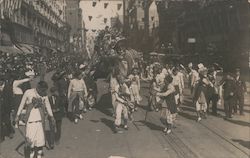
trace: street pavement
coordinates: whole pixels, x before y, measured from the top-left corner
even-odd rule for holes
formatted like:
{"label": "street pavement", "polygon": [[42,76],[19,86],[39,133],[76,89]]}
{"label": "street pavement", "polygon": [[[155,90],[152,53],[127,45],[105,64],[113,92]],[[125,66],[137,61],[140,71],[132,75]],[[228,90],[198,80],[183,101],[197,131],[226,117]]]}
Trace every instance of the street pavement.
{"label": "street pavement", "polygon": [[[62,138],[60,144],[53,150],[49,150],[45,149],[45,157],[50,158],[107,158],[111,156],[119,156],[127,158],[248,158],[250,154],[250,96],[246,96],[245,116],[235,115],[233,119],[228,121],[223,119],[223,107],[219,106],[221,115],[217,117],[209,115],[207,119],[200,122],[196,122],[196,116],[195,109],[192,105],[189,95],[189,90],[185,89],[184,105],[182,106],[184,111],[177,117],[176,126],[171,134],[165,135],[162,131],[163,127],[159,118],[160,113],[154,112],[147,112],[148,85],[143,82],[141,92],[143,97],[143,101],[139,110],[134,113],[134,121],[129,123],[129,130],[118,134],[114,134],[113,129],[113,123],[114,119],[111,115],[112,109],[110,95],[108,91],[109,87],[108,83],[103,80],[98,80],[98,103],[96,109],[85,114],[84,119],[77,124],[70,123],[66,117],[63,121],[62,132]],[[6,139],[1,145],[0,152],[1,150],[0,158],[21,158],[21,153],[23,153],[23,145],[19,149],[15,149],[24,141],[19,132],[18,131],[13,139]]]}

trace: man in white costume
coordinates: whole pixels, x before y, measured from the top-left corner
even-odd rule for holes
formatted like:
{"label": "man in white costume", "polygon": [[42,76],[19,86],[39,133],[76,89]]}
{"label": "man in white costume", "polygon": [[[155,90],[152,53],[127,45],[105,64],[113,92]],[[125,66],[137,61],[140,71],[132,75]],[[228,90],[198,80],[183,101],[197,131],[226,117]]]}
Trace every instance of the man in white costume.
{"label": "man in white costume", "polygon": [[18,123],[20,118],[21,111],[25,108],[26,108],[26,114],[25,118],[26,126],[26,139],[31,149],[30,156],[30,158],[33,158],[37,154],[37,158],[41,158],[43,154],[43,148],[45,145],[45,131],[44,133],[45,127],[45,118],[48,113],[49,117],[53,124],[55,122],[47,94],[48,86],[48,84],[44,81],[40,81],[35,89],[30,89],[25,92],[22,98],[22,100],[18,109],[16,117],[16,123]]}

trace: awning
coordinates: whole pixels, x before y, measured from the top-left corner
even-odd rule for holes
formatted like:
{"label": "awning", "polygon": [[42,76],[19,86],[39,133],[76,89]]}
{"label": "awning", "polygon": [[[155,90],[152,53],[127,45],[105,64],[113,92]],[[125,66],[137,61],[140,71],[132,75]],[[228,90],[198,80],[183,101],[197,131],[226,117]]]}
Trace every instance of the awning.
{"label": "awning", "polygon": [[32,45],[24,44],[19,44],[20,47],[19,48],[21,49],[22,53],[27,54],[34,54],[34,49]]}
{"label": "awning", "polygon": [[22,51],[14,47],[10,46],[0,46],[0,52],[12,54],[18,54],[22,53]]}

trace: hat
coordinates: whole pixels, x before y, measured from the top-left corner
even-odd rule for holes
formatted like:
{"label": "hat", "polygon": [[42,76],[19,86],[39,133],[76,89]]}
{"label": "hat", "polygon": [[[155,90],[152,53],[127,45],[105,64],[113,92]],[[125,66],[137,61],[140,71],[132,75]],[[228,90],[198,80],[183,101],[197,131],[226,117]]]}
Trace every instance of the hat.
{"label": "hat", "polygon": [[204,76],[207,75],[208,71],[209,70],[205,67],[201,67],[203,68],[199,68],[198,72],[202,75]]}
{"label": "hat", "polygon": [[193,65],[194,64],[190,63],[189,62],[188,67],[192,67]]}
{"label": "hat", "polygon": [[198,63],[198,68],[201,69],[201,68],[205,68],[203,64],[201,62],[199,65]]}
{"label": "hat", "polygon": [[35,76],[34,70],[30,70],[26,72],[25,71],[25,75],[29,77],[31,76]]}

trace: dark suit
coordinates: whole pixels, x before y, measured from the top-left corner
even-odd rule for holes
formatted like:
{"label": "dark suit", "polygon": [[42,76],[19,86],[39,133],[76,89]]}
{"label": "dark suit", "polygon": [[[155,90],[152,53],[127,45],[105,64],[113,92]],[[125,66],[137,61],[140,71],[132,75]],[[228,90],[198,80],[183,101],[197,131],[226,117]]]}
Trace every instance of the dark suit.
{"label": "dark suit", "polygon": [[50,134],[49,138],[50,136],[49,142],[50,146],[53,146],[54,144],[54,142],[59,142],[60,140],[61,135],[61,131],[62,119],[64,115],[64,107],[63,107],[61,102],[60,100],[60,96],[54,95],[50,96],[49,95],[49,100],[53,114],[54,117],[56,122],[56,128],[52,126],[52,124],[50,125],[51,129]]}
{"label": "dark suit", "polygon": [[235,97],[236,99],[236,104],[234,108],[234,112],[237,112],[237,102],[239,105],[240,114],[243,114],[244,98],[244,94],[246,91],[246,85],[244,80],[240,77],[237,79],[236,77],[236,88],[237,92]]}
{"label": "dark suit", "polygon": [[62,77],[58,79],[56,83],[56,87],[57,87],[61,102],[62,105],[65,109],[66,112],[68,108],[67,105],[68,107],[67,95],[68,91],[69,83],[68,79]]}
{"label": "dark suit", "polygon": [[11,120],[10,116],[11,112],[12,94],[12,84],[8,82],[5,82],[5,88],[4,86],[2,93],[1,91],[0,98],[1,102],[0,103],[1,109],[0,113],[1,121],[1,139],[3,139],[7,136],[11,138],[14,133],[15,132],[11,122]]}
{"label": "dark suit", "polygon": [[236,84],[234,80],[225,80],[223,87],[224,91],[224,107],[225,113],[227,118],[231,118],[232,116],[232,108],[234,107],[235,103],[235,98],[237,90]]}

